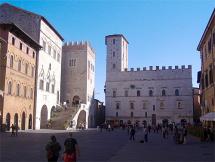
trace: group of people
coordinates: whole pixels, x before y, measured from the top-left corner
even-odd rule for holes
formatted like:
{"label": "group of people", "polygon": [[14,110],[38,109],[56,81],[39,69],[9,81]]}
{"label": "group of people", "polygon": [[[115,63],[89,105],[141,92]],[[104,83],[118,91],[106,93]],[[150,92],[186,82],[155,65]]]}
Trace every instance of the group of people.
{"label": "group of people", "polygon": [[[64,145],[64,152],[62,157],[64,161],[65,162],[76,162],[78,156],[79,158],[80,156],[80,152],[77,141],[76,139],[72,137],[72,133],[70,131],[69,135],[70,137],[65,140]],[[47,153],[47,158],[48,162],[56,162],[58,161],[61,149],[61,146],[54,135],[52,135],[49,142],[47,144],[45,148]]]}

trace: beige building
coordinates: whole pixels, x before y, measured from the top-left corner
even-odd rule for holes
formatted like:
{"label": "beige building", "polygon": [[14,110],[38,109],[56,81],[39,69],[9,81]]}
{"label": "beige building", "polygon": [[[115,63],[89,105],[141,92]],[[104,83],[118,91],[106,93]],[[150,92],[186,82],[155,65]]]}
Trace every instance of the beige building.
{"label": "beige building", "polygon": [[211,16],[197,48],[198,51],[200,51],[201,61],[201,73],[199,76],[198,80],[200,81],[201,99],[201,103],[202,115],[201,120],[210,125],[211,125],[215,126],[215,8]]}
{"label": "beige building", "polygon": [[66,102],[68,106],[73,108],[78,106],[77,112],[73,119],[74,127],[78,126],[80,123],[84,123],[88,128],[89,112],[90,106],[94,97],[95,77],[95,53],[89,42],[85,42],[81,41],[82,42],[75,42],[65,43],[62,50],[62,59],[61,92],[61,102],[65,103]]}
{"label": "beige building", "polygon": [[0,62],[0,88],[1,92],[0,103],[0,112],[3,124],[6,124],[6,128],[9,129],[12,124],[18,124],[18,127],[23,130],[28,129],[33,129],[34,105],[34,95],[35,83],[36,55],[41,45],[38,44],[15,24],[0,24],[0,45],[1,49]]}

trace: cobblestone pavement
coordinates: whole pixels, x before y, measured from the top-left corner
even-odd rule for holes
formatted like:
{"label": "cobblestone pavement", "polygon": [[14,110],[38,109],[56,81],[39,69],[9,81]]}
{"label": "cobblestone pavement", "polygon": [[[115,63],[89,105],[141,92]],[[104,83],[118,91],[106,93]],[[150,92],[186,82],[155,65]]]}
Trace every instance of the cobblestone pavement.
{"label": "cobblestone pavement", "polygon": [[[189,162],[196,161],[202,162],[211,161],[215,162],[215,143],[202,143],[196,138],[192,137],[188,137],[188,141],[186,145],[178,145],[174,143],[171,136],[167,139],[162,139],[161,134],[151,133],[149,136],[149,143],[142,143],[138,142],[144,137],[142,131],[139,131],[136,135],[135,141],[129,141],[126,131],[120,130],[115,130],[112,132],[107,132],[105,131],[101,132],[94,130],[85,130],[83,131],[74,131],[74,136],[77,140],[79,144],[81,152],[81,156],[77,161],[86,162],[131,162],[154,161],[185,161]],[[20,132],[18,137],[10,137],[10,133],[0,133],[0,161],[3,162],[46,162],[46,154],[44,148],[46,144],[49,139],[50,135],[55,134],[62,147],[64,141],[68,136],[68,131],[40,130],[35,131],[30,131]],[[62,162],[62,159],[59,159],[59,162]]]}

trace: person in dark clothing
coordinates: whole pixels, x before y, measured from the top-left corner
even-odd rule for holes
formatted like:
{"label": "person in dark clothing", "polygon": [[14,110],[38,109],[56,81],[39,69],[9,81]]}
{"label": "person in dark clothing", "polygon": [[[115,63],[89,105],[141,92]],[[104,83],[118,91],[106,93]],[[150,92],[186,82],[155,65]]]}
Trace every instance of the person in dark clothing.
{"label": "person in dark clothing", "polygon": [[59,153],[61,149],[61,147],[59,143],[58,143],[56,138],[53,134],[53,136],[51,136],[51,141],[48,142],[45,148],[47,152],[47,158],[48,162],[57,162],[57,161],[59,157]]}
{"label": "person in dark clothing", "polygon": [[14,124],[12,124],[11,129],[12,129],[11,136],[15,136],[15,128]]}
{"label": "person in dark clothing", "polygon": [[77,139],[72,138],[72,134],[71,132],[69,133],[70,137],[65,140],[64,145],[65,149],[63,158],[64,160],[64,162],[76,162],[77,158],[78,157],[80,156],[80,152],[77,141],[75,140]]}
{"label": "person in dark clothing", "polygon": [[135,140],[135,136],[134,138],[135,134],[135,130],[133,126],[130,131],[130,138],[128,139],[133,140]]}

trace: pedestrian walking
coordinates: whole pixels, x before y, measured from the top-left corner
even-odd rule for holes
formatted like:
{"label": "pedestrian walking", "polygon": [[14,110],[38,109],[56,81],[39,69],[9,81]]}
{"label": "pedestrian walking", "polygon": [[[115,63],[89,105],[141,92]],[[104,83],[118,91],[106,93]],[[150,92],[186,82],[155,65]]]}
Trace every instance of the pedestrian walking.
{"label": "pedestrian walking", "polygon": [[186,144],[187,140],[187,130],[185,126],[183,128],[183,144]]}
{"label": "pedestrian walking", "polygon": [[135,139],[135,130],[133,126],[130,131],[130,138],[129,139],[134,141]]}
{"label": "pedestrian walking", "polygon": [[65,149],[63,157],[64,162],[76,162],[77,158],[78,157],[80,156],[80,152],[77,141],[76,139],[72,137],[72,133],[70,131],[69,135],[70,137],[65,140],[64,145]]}
{"label": "pedestrian walking", "polygon": [[13,123],[10,128],[12,129],[11,136],[15,136],[15,127]]}
{"label": "pedestrian walking", "polygon": [[48,142],[45,148],[47,152],[47,158],[48,162],[57,162],[59,157],[59,153],[61,149],[61,147],[59,143],[58,143],[56,138],[54,135],[49,138],[52,139]]}
{"label": "pedestrian walking", "polygon": [[144,141],[147,142],[148,142],[148,135],[149,131],[146,126],[144,129]]}

